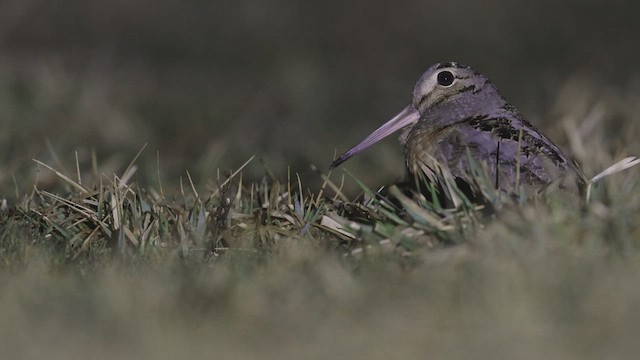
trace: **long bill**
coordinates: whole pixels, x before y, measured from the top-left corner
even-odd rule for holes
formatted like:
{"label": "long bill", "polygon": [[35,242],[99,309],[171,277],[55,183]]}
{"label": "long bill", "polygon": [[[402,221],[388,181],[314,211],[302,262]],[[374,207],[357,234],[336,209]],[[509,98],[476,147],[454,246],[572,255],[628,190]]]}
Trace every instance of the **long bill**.
{"label": "long bill", "polygon": [[398,114],[390,120],[381,126],[358,144],[343,154],[332,163],[330,167],[331,169],[335,168],[350,158],[386,137],[403,128],[410,125],[414,125],[419,119],[421,114],[410,104]]}

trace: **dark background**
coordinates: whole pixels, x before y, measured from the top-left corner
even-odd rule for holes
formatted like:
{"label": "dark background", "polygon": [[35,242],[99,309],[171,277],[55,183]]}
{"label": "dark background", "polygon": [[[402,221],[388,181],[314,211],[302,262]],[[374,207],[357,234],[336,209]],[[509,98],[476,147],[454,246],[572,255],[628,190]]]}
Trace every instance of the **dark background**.
{"label": "dark background", "polygon": [[[101,171],[122,171],[145,142],[149,144],[139,161],[138,182],[155,184],[159,151],[161,176],[170,184],[189,170],[198,183],[210,181],[219,169],[235,169],[255,153],[260,158],[245,170],[246,176],[257,180],[268,171],[283,179],[288,168],[300,173],[308,186],[316,186],[321,178],[309,170],[312,163],[325,172],[335,153],[346,150],[408,103],[413,86],[421,72],[434,62],[454,60],[472,66],[489,76],[509,100],[561,145],[565,140],[561,129],[553,125],[564,105],[557,100],[571,79],[587,79],[572,90],[639,88],[640,30],[637,4],[630,1],[394,1],[276,1],[78,0],[5,0],[0,3],[0,190],[6,198],[15,176],[21,191],[28,190],[34,179],[33,157],[73,173],[76,149],[82,167],[90,167],[90,151],[95,148]],[[373,186],[391,181],[403,173],[400,146],[392,138],[348,162],[346,167]],[[610,126],[611,137],[616,137],[616,126]]]}

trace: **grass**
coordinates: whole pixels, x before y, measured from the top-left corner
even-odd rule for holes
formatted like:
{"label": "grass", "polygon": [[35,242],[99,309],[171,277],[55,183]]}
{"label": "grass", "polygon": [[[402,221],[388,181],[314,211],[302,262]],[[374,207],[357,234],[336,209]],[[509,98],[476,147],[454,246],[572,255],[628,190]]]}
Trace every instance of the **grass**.
{"label": "grass", "polygon": [[361,2],[321,3],[239,1],[235,2],[65,1],[7,1],[0,3],[0,345],[2,358],[30,359],[377,358],[633,359],[639,357],[639,170],[634,168],[602,178],[591,190],[587,207],[559,191],[534,201],[505,200],[486,187],[484,209],[462,201],[457,209],[410,196],[401,188],[385,187],[385,200],[374,195],[381,185],[391,185],[402,170],[398,145],[389,139],[347,164],[354,177],[338,171],[323,177],[335,149],[342,149],[409,100],[412,83],[430,62],[458,60],[488,75],[511,101],[580,163],[589,178],[627,156],[640,154],[638,48],[630,35],[638,33],[637,17],[627,4],[584,2],[466,2]]}
{"label": "grass", "polygon": [[[96,154],[76,152],[65,167],[65,156],[52,154],[53,163],[37,160],[31,166],[38,169],[34,187],[26,194],[19,193],[29,182],[18,177],[15,197],[5,196],[0,217],[0,348],[10,358],[193,358],[214,357],[259,358],[497,358],[621,359],[638,357],[637,333],[640,329],[640,258],[638,250],[640,239],[640,188],[636,168],[609,174],[592,187],[588,204],[583,207],[575,196],[557,191],[541,199],[504,198],[479,174],[477,183],[484,205],[469,201],[452,186],[456,207],[408,193],[396,185],[379,192],[346,171],[327,175],[315,170],[322,186],[311,188],[293,172],[283,179],[268,173],[261,179],[245,179],[248,168],[259,166],[253,158],[203,184],[189,172],[176,184],[161,178],[162,156],[156,156],[156,171],[148,171],[145,148],[117,171],[96,161]],[[570,145],[590,176],[638,150],[630,141],[625,152],[615,152],[598,126],[615,114],[626,119],[623,135],[638,134],[634,98],[622,103],[618,98],[600,103],[599,121],[586,102],[563,98],[571,107],[563,118],[563,127],[574,130]],[[362,193],[357,196],[341,191],[345,183],[356,183]],[[588,130],[577,126],[582,118],[597,123]],[[608,172],[630,166],[634,160],[620,162]]]}

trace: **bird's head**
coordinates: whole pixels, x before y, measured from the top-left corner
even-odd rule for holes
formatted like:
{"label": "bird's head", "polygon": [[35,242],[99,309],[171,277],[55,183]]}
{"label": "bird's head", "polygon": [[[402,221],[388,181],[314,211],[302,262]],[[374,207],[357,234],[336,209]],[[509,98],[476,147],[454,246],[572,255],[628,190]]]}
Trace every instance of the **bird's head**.
{"label": "bird's head", "polygon": [[435,64],[426,70],[415,85],[413,93],[413,101],[398,114],[380,127],[351,149],[346,152],[332,163],[331,168],[335,168],[348,159],[377,142],[403,128],[410,129],[422,119],[426,121],[453,122],[466,116],[477,114],[480,110],[494,106],[503,106],[505,102],[496,89],[486,77],[469,67],[453,62]]}
{"label": "bird's head", "polygon": [[436,117],[444,120],[455,121],[470,115],[481,113],[494,106],[502,106],[505,102],[493,84],[483,75],[471,68],[454,62],[435,64],[425,71],[414,87],[412,106],[425,118]]}

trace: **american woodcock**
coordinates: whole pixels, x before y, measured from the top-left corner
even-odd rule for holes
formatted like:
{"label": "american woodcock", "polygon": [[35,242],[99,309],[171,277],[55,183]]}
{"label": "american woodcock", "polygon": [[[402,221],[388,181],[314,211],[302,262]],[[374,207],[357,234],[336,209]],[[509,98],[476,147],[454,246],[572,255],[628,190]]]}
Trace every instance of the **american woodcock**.
{"label": "american woodcock", "polygon": [[400,139],[404,146],[404,153],[407,169],[411,175],[424,175],[432,181],[437,181],[439,174],[447,173],[459,180],[472,183],[471,163],[481,164],[499,189],[510,192],[521,186],[539,190],[560,179],[569,178],[580,187],[584,182],[584,176],[578,166],[565,155],[556,145],[525,119],[515,107],[509,104],[487,77],[469,67],[453,62],[435,64],[425,71],[416,83],[413,93],[413,101],[398,114],[332,163],[331,168],[335,168],[348,159],[396,131],[403,129]]}

